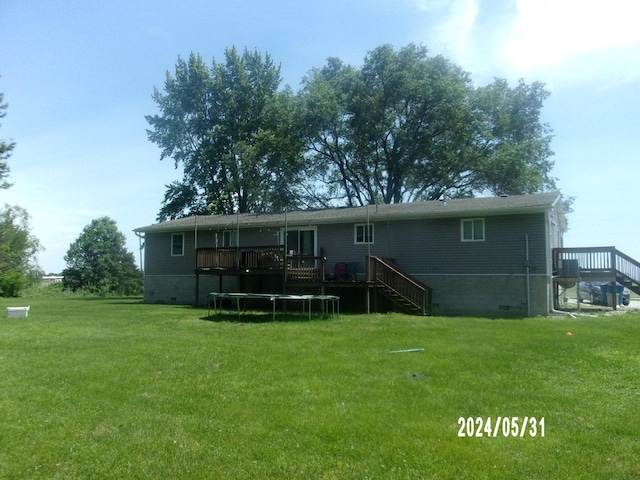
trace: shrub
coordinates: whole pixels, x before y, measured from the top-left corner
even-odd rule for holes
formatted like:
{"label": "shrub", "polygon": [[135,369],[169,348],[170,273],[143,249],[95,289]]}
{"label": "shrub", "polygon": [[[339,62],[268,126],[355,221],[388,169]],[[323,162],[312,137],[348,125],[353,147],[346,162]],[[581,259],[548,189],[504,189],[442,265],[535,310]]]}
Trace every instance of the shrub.
{"label": "shrub", "polygon": [[22,273],[14,271],[9,271],[0,275],[0,296],[5,297],[18,297],[20,293],[27,285],[27,279]]}

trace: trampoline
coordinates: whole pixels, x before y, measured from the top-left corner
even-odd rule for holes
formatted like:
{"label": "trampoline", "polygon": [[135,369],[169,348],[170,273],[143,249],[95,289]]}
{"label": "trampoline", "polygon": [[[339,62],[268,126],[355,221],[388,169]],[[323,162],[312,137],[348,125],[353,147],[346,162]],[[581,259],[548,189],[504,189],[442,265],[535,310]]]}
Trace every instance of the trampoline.
{"label": "trampoline", "polygon": [[298,301],[303,303],[303,312],[307,306],[309,319],[311,319],[312,311],[312,304],[314,300],[331,306],[331,310],[332,316],[339,315],[339,303],[340,297],[331,295],[301,295],[279,294],[246,293],[222,292],[211,292],[209,295],[209,305],[208,316],[211,316],[212,305],[214,313],[218,311],[221,315],[222,311],[222,300],[225,299],[235,300],[238,317],[240,319],[241,311],[240,305],[242,300],[253,299],[263,299],[271,301],[272,305],[272,317],[275,321],[276,311],[276,302],[279,301],[285,303],[289,301]]}

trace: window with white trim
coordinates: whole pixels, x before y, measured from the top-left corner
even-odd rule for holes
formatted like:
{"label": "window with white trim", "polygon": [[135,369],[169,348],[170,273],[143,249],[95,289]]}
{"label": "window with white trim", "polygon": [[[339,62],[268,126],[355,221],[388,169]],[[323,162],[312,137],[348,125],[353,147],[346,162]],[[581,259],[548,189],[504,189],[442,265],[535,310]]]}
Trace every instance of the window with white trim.
{"label": "window with white trim", "polygon": [[485,225],[484,218],[475,218],[471,219],[461,219],[461,239],[463,242],[484,241],[485,239]]}
{"label": "window with white trim", "polygon": [[173,233],[171,236],[171,256],[184,256],[184,233]]}
{"label": "window with white trim", "polygon": [[370,224],[356,224],[354,230],[354,244],[374,244],[374,225],[369,223]]}

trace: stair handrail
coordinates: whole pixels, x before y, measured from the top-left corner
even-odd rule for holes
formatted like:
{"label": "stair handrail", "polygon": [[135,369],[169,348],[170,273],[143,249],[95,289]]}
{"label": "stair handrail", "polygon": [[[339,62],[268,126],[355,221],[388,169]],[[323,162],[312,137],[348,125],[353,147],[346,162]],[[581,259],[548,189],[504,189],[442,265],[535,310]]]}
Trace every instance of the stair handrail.
{"label": "stair handrail", "polygon": [[404,272],[397,266],[377,256],[368,256],[367,281],[384,284],[405,299],[418,307],[423,315],[427,314],[430,301],[430,293],[431,289],[426,285]]}
{"label": "stair handrail", "polygon": [[640,262],[625,254],[621,252],[616,249],[615,252],[616,258],[615,263],[615,267],[616,273],[621,275],[636,283],[640,284]]}

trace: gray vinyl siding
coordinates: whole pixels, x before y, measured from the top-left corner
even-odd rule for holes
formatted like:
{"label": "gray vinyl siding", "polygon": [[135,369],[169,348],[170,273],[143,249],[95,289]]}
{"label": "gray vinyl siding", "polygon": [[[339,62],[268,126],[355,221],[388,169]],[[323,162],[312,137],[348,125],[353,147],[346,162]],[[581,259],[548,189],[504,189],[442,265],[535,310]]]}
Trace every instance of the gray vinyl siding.
{"label": "gray vinyl siding", "polygon": [[[403,249],[398,252],[398,264],[410,273],[417,274],[513,274],[525,272],[526,250],[525,234],[529,236],[529,252],[531,265],[541,273],[545,271],[545,255],[544,214],[528,215],[483,217],[485,221],[485,240],[476,242],[461,242],[460,223],[461,219],[446,219],[423,222],[408,236],[416,234],[421,237],[421,242],[407,242]],[[406,227],[411,230],[411,224]]]}
{"label": "gray vinyl siding", "polygon": [[484,217],[485,223],[485,240],[477,242],[461,242],[460,218],[378,222],[374,223],[374,243],[370,245],[355,245],[353,235],[354,224],[323,226],[318,230],[318,242],[326,259],[330,271],[337,262],[360,263],[364,269],[365,257],[369,254],[390,259],[407,272],[413,274],[508,274],[521,273],[525,270],[526,250],[525,234],[529,236],[529,256],[533,271],[544,273],[546,269],[545,216],[541,214]]}
{"label": "gray vinyl siding", "polygon": [[184,256],[171,256],[171,233],[163,233],[147,234],[145,237],[145,275],[178,275],[193,274],[195,270],[196,260],[194,245],[194,232],[172,232],[175,233],[184,233]]}
{"label": "gray vinyl siding", "polygon": [[549,229],[550,249],[563,247],[562,234],[564,226],[565,225],[561,225],[561,210],[562,206],[558,203],[549,213]]}
{"label": "gray vinyl siding", "polygon": [[[279,229],[275,228],[266,228],[264,229],[240,229],[239,242],[240,247],[262,246],[279,245]],[[229,231],[237,232],[233,229],[218,230],[208,229],[198,231],[198,248],[209,248],[222,247],[223,243],[223,231]]]}
{"label": "gray vinyl siding", "polygon": [[[410,274],[518,274],[525,270],[526,246],[525,235],[529,235],[529,253],[533,273],[544,273],[546,269],[545,213],[536,214],[477,217],[485,219],[485,240],[476,242],[461,242],[460,218],[453,218],[372,222],[374,226],[374,244],[354,244],[354,223],[320,225],[317,229],[317,252],[327,258],[327,273],[331,273],[336,263],[343,262],[357,265],[358,273],[365,273],[365,259],[369,254],[390,259]],[[194,273],[196,263],[195,252],[195,236],[193,231],[185,231],[185,238],[185,256],[171,256],[171,233],[150,233],[146,234],[145,257],[145,273],[149,275],[185,275]],[[280,228],[240,229],[240,247],[278,245],[280,241]],[[216,247],[216,230],[197,231],[198,248]],[[217,242],[221,243],[222,233],[219,229]]]}
{"label": "gray vinyl siding", "polygon": [[[327,225],[318,226],[318,244],[324,257],[326,258],[327,272],[332,274],[336,263],[348,263],[356,265],[359,273],[364,273],[365,269],[365,258],[368,254],[369,248],[367,244],[360,244],[356,245],[354,242],[354,224],[350,224]],[[371,254],[375,256],[375,244],[371,246]],[[374,239],[377,232],[374,231]]]}

